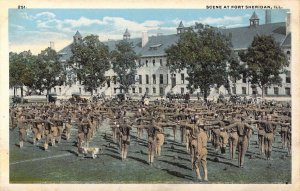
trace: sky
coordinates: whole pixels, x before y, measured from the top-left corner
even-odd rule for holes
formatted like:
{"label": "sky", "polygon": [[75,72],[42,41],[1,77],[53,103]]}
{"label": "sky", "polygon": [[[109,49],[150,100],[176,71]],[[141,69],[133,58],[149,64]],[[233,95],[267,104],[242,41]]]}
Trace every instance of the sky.
{"label": "sky", "polygon": [[[22,10],[16,9],[9,9],[9,50],[15,52],[19,52],[27,50],[31,50],[32,54],[37,54],[46,48],[50,46],[50,41],[54,42],[54,48],[57,52],[71,43],[76,32],[78,30],[83,37],[91,34],[98,35],[101,42],[102,41],[122,39],[123,34],[127,27],[131,35],[131,38],[140,38],[143,31],[147,31],[149,36],[156,35],[160,33],[164,35],[176,33],[176,30],[181,20],[185,26],[192,26],[196,22],[206,24],[217,27],[224,27],[229,28],[249,26],[249,19],[255,10],[260,20],[260,24],[265,24],[265,10],[259,9],[243,9],[239,10],[229,9],[216,10],[202,9],[26,9]],[[271,11],[271,22],[284,22],[287,10],[280,9]]]}

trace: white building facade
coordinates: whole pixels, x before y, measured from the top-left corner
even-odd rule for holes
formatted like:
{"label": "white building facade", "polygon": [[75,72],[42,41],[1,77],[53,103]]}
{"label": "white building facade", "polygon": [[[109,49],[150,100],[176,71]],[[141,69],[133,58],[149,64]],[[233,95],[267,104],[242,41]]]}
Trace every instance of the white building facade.
{"label": "white building facade", "polygon": [[[151,96],[164,96],[169,92],[184,94],[190,91],[187,88],[188,82],[186,79],[187,75],[186,69],[172,74],[167,66],[167,59],[165,49],[176,43],[179,38],[179,34],[185,32],[185,28],[182,22],[178,26],[176,34],[168,35],[160,35],[148,37],[147,32],[142,32],[141,38],[130,39],[130,32],[127,28],[122,38],[129,41],[133,44],[135,52],[140,56],[136,63],[141,62],[142,66],[137,69],[136,82],[129,89],[129,94],[142,96],[146,93]],[[245,50],[251,45],[254,36],[259,35],[272,35],[276,41],[280,44],[289,61],[291,60],[291,44],[290,17],[288,12],[286,22],[276,23],[271,23],[270,14],[266,11],[266,19],[267,23],[260,25],[258,16],[254,12],[249,21],[249,26],[236,28],[220,29],[221,32],[232,37],[232,43],[234,51]],[[262,90],[258,87],[253,87],[247,78],[242,77],[242,79],[237,81],[230,79],[230,93],[232,94],[249,96],[254,95],[261,95],[263,90],[265,96],[291,96],[291,66],[286,68],[287,73],[281,74],[282,82],[282,86],[272,86]],[[84,87],[76,79],[76,76],[69,74],[66,78],[75,80],[73,83],[66,83],[62,86],[57,86],[50,91],[56,93],[60,96],[69,96],[73,93],[79,93],[88,96],[90,92],[85,91]],[[116,74],[111,69],[104,74],[110,79],[102,84],[93,93],[94,95],[103,93],[107,96],[114,96],[119,93],[122,93],[116,81]],[[65,64],[72,55],[70,44],[58,52],[60,56],[61,63]],[[209,95],[216,96],[220,93],[227,95],[229,93],[223,86],[217,90],[213,87]],[[115,45],[120,41],[108,41],[103,43],[107,45],[111,52],[115,47]],[[73,43],[83,38],[78,31],[73,38]],[[193,94],[197,94],[201,90],[197,89]]]}

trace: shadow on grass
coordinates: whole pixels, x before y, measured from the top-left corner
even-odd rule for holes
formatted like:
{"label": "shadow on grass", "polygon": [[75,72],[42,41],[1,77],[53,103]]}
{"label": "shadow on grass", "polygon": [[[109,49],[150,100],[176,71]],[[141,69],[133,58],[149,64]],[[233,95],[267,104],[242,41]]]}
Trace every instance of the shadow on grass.
{"label": "shadow on grass", "polygon": [[106,150],[116,154],[121,154],[117,151],[109,148],[104,149]]}
{"label": "shadow on grass", "polygon": [[214,159],[208,158],[207,159],[207,160],[213,162],[218,163],[222,163],[233,167],[237,167],[237,168],[240,166],[236,165],[235,165],[229,162],[220,161],[216,162]]}
{"label": "shadow on grass", "polygon": [[168,151],[182,154],[189,154],[185,151],[183,151],[178,149],[172,148],[174,149],[169,148],[171,149],[165,149]]}
{"label": "shadow on grass", "polygon": [[161,169],[164,171],[173,176],[177,176],[175,177],[191,180],[193,180],[193,177],[188,175],[185,175],[179,172],[170,170],[168,169]]}
{"label": "shadow on grass", "polygon": [[148,162],[147,161],[136,157],[130,156],[126,157],[134,160],[135,160],[144,164],[148,165]]}
{"label": "shadow on grass", "polygon": [[123,159],[119,156],[114,155],[110,154],[106,154],[108,153],[104,154],[102,155],[104,155],[112,157],[119,160],[121,160]]}
{"label": "shadow on grass", "polygon": [[188,170],[192,170],[192,169],[184,165],[177,163],[164,160],[157,160],[163,162],[170,164],[174,166],[176,166],[180,168],[182,168]]}

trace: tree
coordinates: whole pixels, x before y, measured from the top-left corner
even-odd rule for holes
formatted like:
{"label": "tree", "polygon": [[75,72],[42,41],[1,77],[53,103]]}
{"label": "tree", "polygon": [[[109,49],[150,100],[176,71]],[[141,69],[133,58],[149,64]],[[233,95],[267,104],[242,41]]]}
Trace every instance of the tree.
{"label": "tree", "polygon": [[281,49],[279,44],[276,42],[272,36],[261,35],[254,37],[253,41],[250,47],[249,46],[246,52],[240,50],[239,55],[242,61],[246,63],[247,67],[246,74],[248,78],[252,85],[256,85],[262,89],[262,97],[264,97],[264,88],[274,84],[281,85],[282,78],[278,76],[284,72],[284,68],[288,66],[289,64],[285,55]]}
{"label": "tree", "polygon": [[[20,87],[21,89],[21,95],[23,98],[23,86],[27,86],[31,88],[34,83],[34,75],[32,70],[31,69],[36,59],[36,55],[34,57],[30,51],[24,51],[20,53],[16,53],[10,52],[9,55],[9,87],[14,89]],[[15,95],[15,90],[14,92],[14,97]]]}
{"label": "tree", "polygon": [[58,85],[62,85],[62,84],[65,80],[65,76],[64,69],[59,61],[59,56],[56,52],[56,51],[50,48],[46,48],[45,50],[41,51],[41,52],[37,57],[36,61],[33,65],[31,69],[32,71],[33,69],[34,79],[34,83],[31,88],[38,90],[42,92],[47,89],[47,94],[50,92],[51,88],[52,88]]}
{"label": "tree", "polygon": [[93,90],[96,90],[106,79],[104,75],[106,71],[110,69],[109,56],[109,50],[107,46],[100,42],[97,35],[90,35],[86,37],[81,41],[77,43],[73,43],[72,48],[72,52],[73,54],[69,61],[68,65],[77,76],[77,78],[84,86],[87,91],[91,92],[91,95],[93,95]]}
{"label": "tree", "polygon": [[225,85],[228,81],[227,63],[233,60],[233,53],[231,47],[231,42],[229,38],[223,35],[216,29],[207,25],[198,24],[197,30],[190,30],[184,33],[182,33],[177,43],[166,50],[168,61],[168,65],[170,68],[171,72],[180,71],[186,68],[188,76],[187,79],[189,83],[187,87],[192,91],[199,88],[204,96],[205,101],[210,92],[210,88],[214,87],[218,88],[222,85]]}
{"label": "tree", "polygon": [[136,63],[137,56],[134,50],[133,49],[133,45],[127,41],[123,40],[116,44],[116,50],[112,51],[111,56],[112,64],[114,72],[116,73],[118,77],[117,80],[120,85],[120,88],[125,90],[126,93],[128,93],[128,90],[131,85],[135,83],[135,76],[137,72],[136,70],[138,66]]}

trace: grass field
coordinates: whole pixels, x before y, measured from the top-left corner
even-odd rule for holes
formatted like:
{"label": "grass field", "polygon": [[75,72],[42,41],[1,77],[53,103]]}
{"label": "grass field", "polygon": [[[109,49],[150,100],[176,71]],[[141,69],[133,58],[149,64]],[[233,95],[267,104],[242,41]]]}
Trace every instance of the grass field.
{"label": "grass field", "polygon": [[[76,129],[72,129],[72,140],[68,143],[65,139],[56,147],[49,147],[50,152],[45,152],[42,147],[42,142],[37,146],[32,144],[32,136],[29,132],[24,148],[20,149],[18,143],[18,130],[10,131],[10,183],[118,183],[172,183],[177,184],[188,183],[202,183],[197,181],[191,167],[190,155],[186,151],[185,145],[180,143],[178,130],[176,140],[174,143],[171,129],[165,131],[165,143],[162,149],[162,156],[155,158],[153,167],[148,165],[146,133],[144,131],[143,140],[137,140],[135,129],[132,130],[131,142],[129,148],[128,159],[124,161],[121,160],[117,144],[112,141],[110,129],[106,121],[97,133],[89,146],[102,147],[104,152],[95,159],[89,157],[77,156],[77,148],[75,144]],[[291,157],[284,157],[288,152],[280,147],[280,138],[277,134],[276,141],[273,146],[273,160],[267,161],[258,154],[257,135],[252,135],[250,149],[246,154],[245,165],[243,169],[237,167],[238,161],[229,159],[228,147],[225,155],[216,154],[209,142],[208,155],[208,176],[209,182],[204,183],[255,183],[259,184],[264,183],[291,183]]]}

